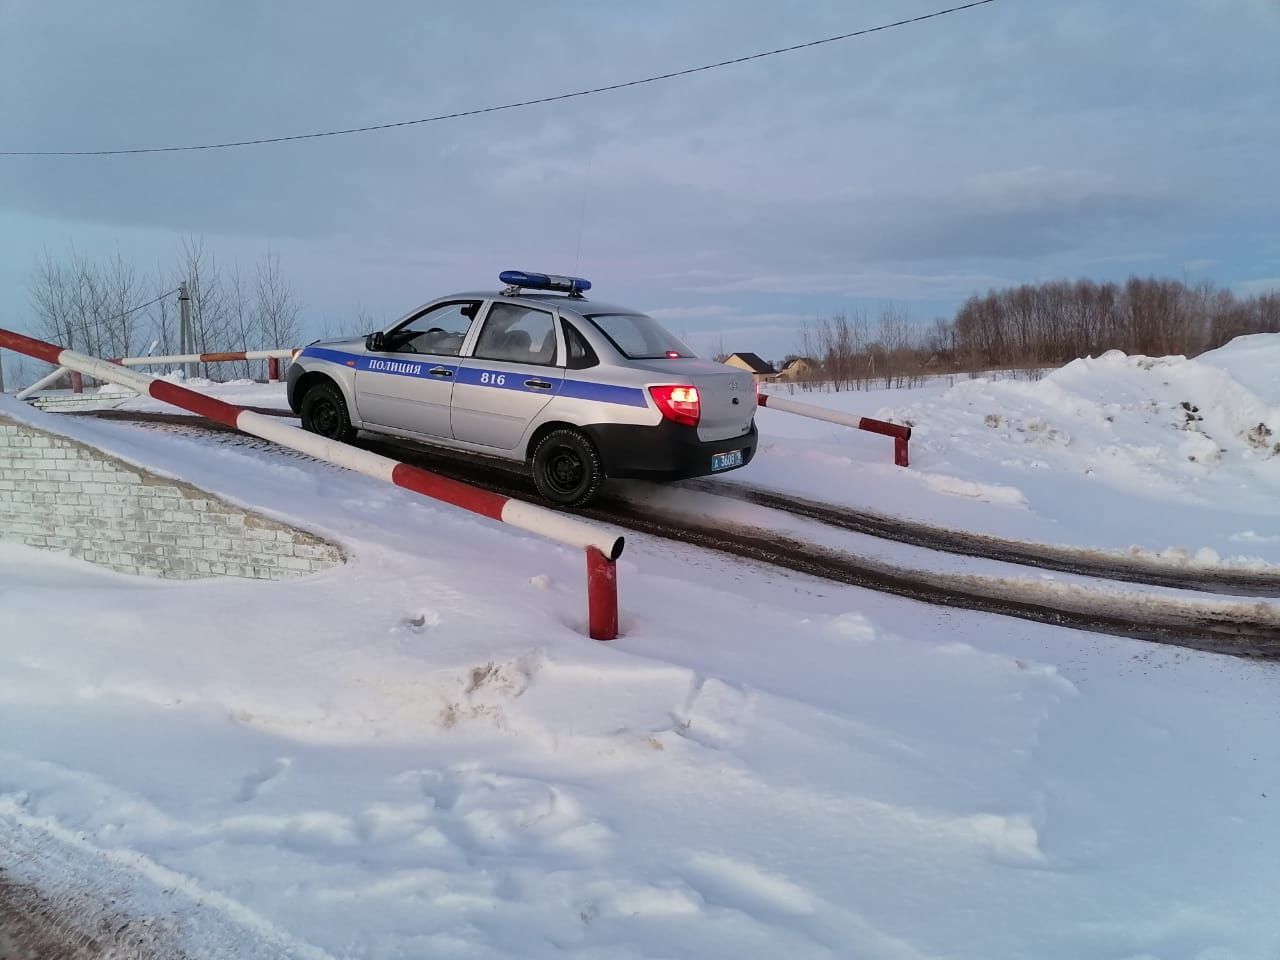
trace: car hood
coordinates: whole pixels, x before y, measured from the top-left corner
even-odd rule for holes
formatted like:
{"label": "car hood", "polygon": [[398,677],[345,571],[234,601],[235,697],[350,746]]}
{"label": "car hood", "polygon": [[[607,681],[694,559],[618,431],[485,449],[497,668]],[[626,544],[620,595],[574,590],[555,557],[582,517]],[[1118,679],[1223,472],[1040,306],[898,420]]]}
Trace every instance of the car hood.
{"label": "car hood", "polygon": [[335,338],[317,340],[307,345],[311,347],[322,347],[334,349],[340,349],[364,351],[365,335],[351,337]]}

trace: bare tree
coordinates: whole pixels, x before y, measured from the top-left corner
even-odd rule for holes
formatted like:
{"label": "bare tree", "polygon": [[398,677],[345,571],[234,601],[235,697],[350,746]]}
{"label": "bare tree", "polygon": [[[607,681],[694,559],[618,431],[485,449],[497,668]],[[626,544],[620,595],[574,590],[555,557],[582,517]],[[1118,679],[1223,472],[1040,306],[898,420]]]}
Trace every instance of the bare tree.
{"label": "bare tree", "polygon": [[[203,240],[195,238],[184,238],[178,272],[180,280],[186,281],[191,303],[193,350],[199,353],[218,352],[232,349],[226,292],[221,271],[213,254],[206,250]],[[201,376],[208,377],[210,372],[208,364],[202,364],[198,368]]]}
{"label": "bare tree", "polygon": [[[226,277],[224,287],[227,331],[232,343],[237,344],[237,349],[250,350],[259,349],[262,343],[261,328],[254,304],[251,300],[238,265],[232,267]],[[223,375],[252,377],[251,361],[226,361],[222,367]]]}
{"label": "bare tree", "polygon": [[301,308],[288,282],[281,273],[278,255],[267,253],[257,265],[255,283],[255,308],[261,344],[266,349],[282,349],[295,346],[299,335],[299,316]]}
{"label": "bare tree", "polygon": [[139,277],[136,269],[117,254],[102,265],[93,263],[73,249],[65,260],[57,260],[46,250],[36,266],[29,284],[29,293],[37,331],[51,341],[92,355],[113,358],[131,355],[142,347],[148,328],[148,314],[138,308],[148,299],[147,286]]}

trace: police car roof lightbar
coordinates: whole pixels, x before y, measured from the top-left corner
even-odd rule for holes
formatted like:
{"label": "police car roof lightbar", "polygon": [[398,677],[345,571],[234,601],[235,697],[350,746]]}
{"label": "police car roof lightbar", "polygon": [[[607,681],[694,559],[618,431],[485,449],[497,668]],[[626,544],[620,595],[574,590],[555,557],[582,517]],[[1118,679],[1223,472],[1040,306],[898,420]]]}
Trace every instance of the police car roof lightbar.
{"label": "police car roof lightbar", "polygon": [[572,297],[581,297],[582,293],[591,289],[591,282],[583,278],[544,274],[513,270],[500,272],[499,278],[502,283],[506,284],[511,292],[517,292],[520,288],[568,293]]}

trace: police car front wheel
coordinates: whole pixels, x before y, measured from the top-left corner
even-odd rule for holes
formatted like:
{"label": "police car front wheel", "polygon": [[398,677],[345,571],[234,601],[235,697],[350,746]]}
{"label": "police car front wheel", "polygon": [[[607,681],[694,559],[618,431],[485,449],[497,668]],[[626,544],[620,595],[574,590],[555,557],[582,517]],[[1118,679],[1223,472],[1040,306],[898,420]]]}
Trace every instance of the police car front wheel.
{"label": "police car front wheel", "polygon": [[604,479],[603,465],[599,455],[591,441],[579,431],[571,429],[558,429],[550,432],[538,443],[532,458],[533,477],[538,490],[545,499],[562,506],[583,506],[595,497]]}
{"label": "police car front wheel", "polygon": [[301,405],[301,423],[305,430],[342,442],[347,442],[354,438],[356,431],[352,426],[345,399],[337,386],[326,382],[314,386],[305,393]]}

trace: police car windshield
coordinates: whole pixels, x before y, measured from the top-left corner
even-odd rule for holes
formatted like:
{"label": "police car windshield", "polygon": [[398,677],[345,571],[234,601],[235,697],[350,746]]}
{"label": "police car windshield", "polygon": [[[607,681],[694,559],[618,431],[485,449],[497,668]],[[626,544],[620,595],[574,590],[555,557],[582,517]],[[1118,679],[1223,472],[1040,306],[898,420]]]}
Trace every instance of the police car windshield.
{"label": "police car windshield", "polygon": [[649,316],[638,314],[593,314],[586,316],[626,358],[633,359],[647,359],[693,357],[693,351]]}

